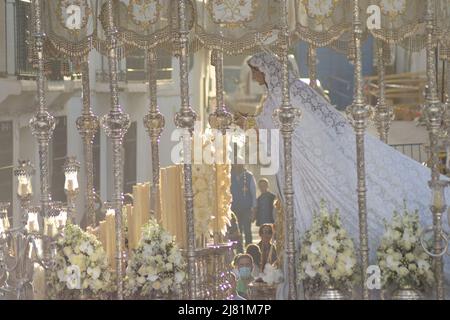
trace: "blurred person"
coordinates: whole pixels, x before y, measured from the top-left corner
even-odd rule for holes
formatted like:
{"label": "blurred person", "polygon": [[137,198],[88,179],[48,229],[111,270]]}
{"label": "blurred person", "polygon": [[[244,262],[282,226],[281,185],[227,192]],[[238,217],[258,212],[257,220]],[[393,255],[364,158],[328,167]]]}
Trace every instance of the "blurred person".
{"label": "blurred person", "polygon": [[238,294],[240,293],[237,292],[237,277],[235,273],[234,272],[230,272],[229,279],[230,290],[230,294],[228,298],[228,300],[247,300]]}
{"label": "blurred person", "polygon": [[255,244],[251,244],[246,247],[246,254],[248,254],[252,256],[253,262],[253,269],[252,276],[257,279],[260,275],[261,271],[261,252],[259,246]]}
{"label": "blurred person", "polygon": [[237,253],[243,253],[242,236],[239,228],[238,221],[236,215],[232,212],[231,211],[230,220],[230,224],[228,225],[227,230],[226,239],[229,241],[236,243],[236,249]]}
{"label": "blurred person", "polygon": [[252,274],[254,266],[252,256],[248,254],[239,254],[235,259],[236,266],[238,278],[236,289],[237,293],[244,298],[248,300],[248,286],[253,280]]}
{"label": "blurred person", "polygon": [[274,203],[276,199],[276,195],[269,191],[269,181],[264,178],[258,181],[258,187],[260,191],[260,195],[257,199],[256,215],[253,220],[256,220],[256,226],[260,227],[261,225],[266,224],[274,224],[275,220],[274,219],[275,214],[274,213],[275,208],[274,207]]}
{"label": "blurred person", "polygon": [[232,202],[231,209],[236,215],[241,234],[245,234],[245,245],[248,245],[252,243],[251,221],[256,211],[256,183],[253,174],[245,168],[244,164],[233,164],[231,171],[231,186]]}
{"label": "blurred person", "polygon": [[259,230],[259,234],[262,240],[257,244],[261,252],[261,272],[264,272],[264,267],[265,269],[266,264],[274,265],[277,261],[277,255],[276,248],[272,241],[273,236],[274,232],[272,224],[263,224]]}

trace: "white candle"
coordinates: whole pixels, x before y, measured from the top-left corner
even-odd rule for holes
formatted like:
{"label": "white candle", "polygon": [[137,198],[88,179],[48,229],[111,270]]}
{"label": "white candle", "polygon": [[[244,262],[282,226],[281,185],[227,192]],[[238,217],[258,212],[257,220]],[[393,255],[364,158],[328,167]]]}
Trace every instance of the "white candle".
{"label": "white candle", "polygon": [[58,215],[55,220],[57,229],[64,228],[66,226],[67,220],[67,211],[63,210],[61,210],[59,215]]}
{"label": "white candle", "polygon": [[434,194],[433,204],[435,208],[440,209],[443,207],[444,203],[443,196],[442,192],[438,191],[435,191]]}
{"label": "white candle", "polygon": [[5,215],[4,219],[3,217],[3,222],[4,230],[7,231],[10,229],[10,224],[9,219],[7,215]]}
{"label": "white candle", "polygon": [[28,215],[28,219],[26,228],[28,232],[32,233],[33,232],[39,232],[39,226],[36,212],[29,212]]}
{"label": "white candle", "polygon": [[23,175],[19,175],[21,176],[18,176],[18,190],[17,192],[19,196],[26,196],[27,194],[31,194],[31,183],[27,177],[28,176]]}
{"label": "white candle", "polygon": [[67,172],[66,174],[65,189],[68,191],[73,191],[78,189],[79,188],[77,176],[77,172]]}
{"label": "white candle", "polygon": [[56,229],[55,218],[53,217],[47,217],[49,218],[45,218],[45,225],[44,234],[50,237],[54,237],[56,234]]}

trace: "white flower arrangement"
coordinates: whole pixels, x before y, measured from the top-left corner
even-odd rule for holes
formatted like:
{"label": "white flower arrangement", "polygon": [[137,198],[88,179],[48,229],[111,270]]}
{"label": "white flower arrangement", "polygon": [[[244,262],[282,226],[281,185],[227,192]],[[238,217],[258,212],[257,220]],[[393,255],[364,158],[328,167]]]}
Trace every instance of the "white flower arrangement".
{"label": "white flower arrangement", "polygon": [[52,271],[47,274],[47,282],[49,285],[49,298],[67,299],[90,298],[98,299],[101,298],[107,298],[114,290],[114,281],[113,276],[110,271],[106,255],[101,244],[95,236],[82,230],[78,225],[68,224],[65,228],[63,236],[57,241],[56,264]]}
{"label": "white flower arrangement", "polygon": [[152,219],[142,228],[142,235],[140,243],[137,249],[133,250],[126,271],[125,282],[124,287],[126,296],[133,297],[139,296],[148,298],[161,295],[178,294],[186,278],[185,267],[185,263],[180,251],[175,242],[174,237],[167,232],[155,221]]}
{"label": "white flower arrangement", "polygon": [[329,213],[324,201],[322,201],[319,214],[315,213],[311,228],[306,232],[302,242],[301,249],[299,275],[299,280],[306,280],[310,285],[318,287],[331,286],[337,289],[350,289],[356,280],[358,267],[356,257],[353,240],[348,236],[341,222],[338,209],[332,214]]}
{"label": "white flower arrangement", "polygon": [[283,272],[275,266],[271,264],[268,263],[264,268],[264,272],[260,274],[259,278],[263,281],[269,285],[271,285],[278,284],[282,282],[284,278],[283,276]]}
{"label": "white flower arrangement", "polygon": [[381,280],[383,286],[394,285],[398,287],[413,287],[417,289],[424,289],[432,285],[434,281],[434,277],[432,269],[432,259],[423,249],[420,242],[421,227],[420,227],[418,211],[411,213],[407,211],[406,204],[402,215],[395,210],[390,224],[385,222],[386,229],[377,252],[378,263],[381,270]]}
{"label": "white flower arrangement", "polygon": [[194,197],[193,198],[194,203],[195,225],[195,233],[197,240],[202,238],[207,239],[211,236],[212,230],[211,225],[215,210],[214,204],[216,203],[216,194],[211,181],[215,175],[214,165],[201,164],[199,165],[193,165],[192,177]]}
{"label": "white flower arrangement", "polygon": [[195,233],[197,240],[201,241],[209,239],[213,234],[215,230],[225,236],[230,221],[231,213],[231,166],[228,164],[218,164],[212,163],[214,159],[216,155],[214,136],[212,132],[206,131],[202,136],[202,154],[209,154],[211,163],[195,164],[192,167],[192,176],[194,209],[195,217]]}

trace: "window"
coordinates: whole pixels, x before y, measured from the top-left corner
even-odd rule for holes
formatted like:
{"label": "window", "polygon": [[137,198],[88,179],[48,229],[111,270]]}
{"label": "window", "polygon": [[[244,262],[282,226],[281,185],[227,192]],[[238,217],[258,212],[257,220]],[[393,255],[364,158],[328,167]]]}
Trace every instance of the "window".
{"label": "window", "polygon": [[137,123],[133,121],[124,138],[123,144],[124,158],[124,188],[123,190],[124,194],[128,193],[132,193],[132,187],[136,184],[137,180],[136,166],[137,164]]}
{"label": "window", "polygon": [[66,197],[64,187],[65,177],[63,169],[63,166],[66,160],[67,152],[67,118],[64,116],[60,117],[55,117],[56,125],[52,140],[50,145],[51,165],[51,188],[52,200],[57,201],[61,201],[66,202]]}
{"label": "window", "polygon": [[[35,71],[31,62],[33,51],[33,33],[31,5],[31,1],[16,0],[15,5],[15,19],[16,63],[16,75],[20,78],[27,78],[34,77]],[[56,56],[54,52],[52,55],[45,55],[45,75],[49,80],[58,81],[63,80],[63,76],[71,76],[73,72],[69,60],[62,55]]]}
{"label": "window", "polygon": [[28,60],[28,56],[31,54],[30,49],[32,46],[28,44],[32,41],[31,36],[32,32],[30,28],[31,16],[31,2],[19,1],[17,0],[15,4],[15,21],[16,19],[15,28],[16,54],[16,74],[21,77],[28,77],[33,75],[33,69],[31,64]]}
{"label": "window", "polygon": [[13,126],[11,121],[7,121],[3,122],[0,122],[0,202],[10,202],[11,204],[9,210],[8,215],[12,220],[12,212],[13,188]]}
{"label": "window", "polygon": [[[131,56],[130,54],[126,59],[127,77],[127,81],[147,81],[146,59],[145,54],[145,50],[141,49],[136,49]],[[172,55],[168,52],[163,49],[157,49],[157,80],[168,80],[172,79]]]}

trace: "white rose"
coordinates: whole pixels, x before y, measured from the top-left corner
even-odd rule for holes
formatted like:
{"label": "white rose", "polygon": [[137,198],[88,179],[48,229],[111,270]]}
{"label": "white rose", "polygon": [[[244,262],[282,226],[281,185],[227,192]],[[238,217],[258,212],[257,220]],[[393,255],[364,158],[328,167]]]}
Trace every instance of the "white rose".
{"label": "white rose", "polygon": [[406,276],[409,272],[409,270],[405,267],[401,266],[403,267],[400,267],[398,272],[400,276]]}
{"label": "white rose", "polygon": [[310,247],[310,251],[315,254],[319,254],[319,248],[321,247],[321,243],[318,241],[316,241],[312,243]]}
{"label": "white rose", "polygon": [[159,278],[158,275],[154,274],[150,274],[152,275],[148,275],[147,278],[150,282],[154,282],[155,281]]}
{"label": "white rose", "polygon": [[140,276],[139,277],[138,276],[136,280],[140,285],[141,283],[141,285],[145,283],[145,277],[141,276]]}
{"label": "white rose", "polygon": [[99,267],[98,266],[94,268],[89,267],[87,270],[88,275],[89,275],[95,280],[99,278],[100,276],[101,271]]}
{"label": "white rose", "polygon": [[399,261],[396,261],[392,255],[388,255],[386,259],[386,264],[388,268],[395,271],[396,270],[397,270],[399,263]]}
{"label": "white rose", "polygon": [[306,263],[305,268],[305,272],[308,276],[312,278],[316,276],[317,272],[315,271],[310,263]]}
{"label": "white rose", "polygon": [[175,273],[175,282],[179,284],[180,283],[182,283],[185,278],[185,273],[183,271],[179,271]]}
{"label": "white rose", "polygon": [[72,249],[69,247],[67,246],[63,248],[63,252],[66,256],[70,256],[72,253]]}
{"label": "white rose", "polygon": [[430,264],[426,261],[421,259],[421,260],[418,261],[418,266],[419,270],[428,270],[430,268]]}
{"label": "white rose", "polygon": [[57,271],[57,276],[59,281],[61,282],[65,282],[66,280],[66,273],[64,269],[61,269]]}

